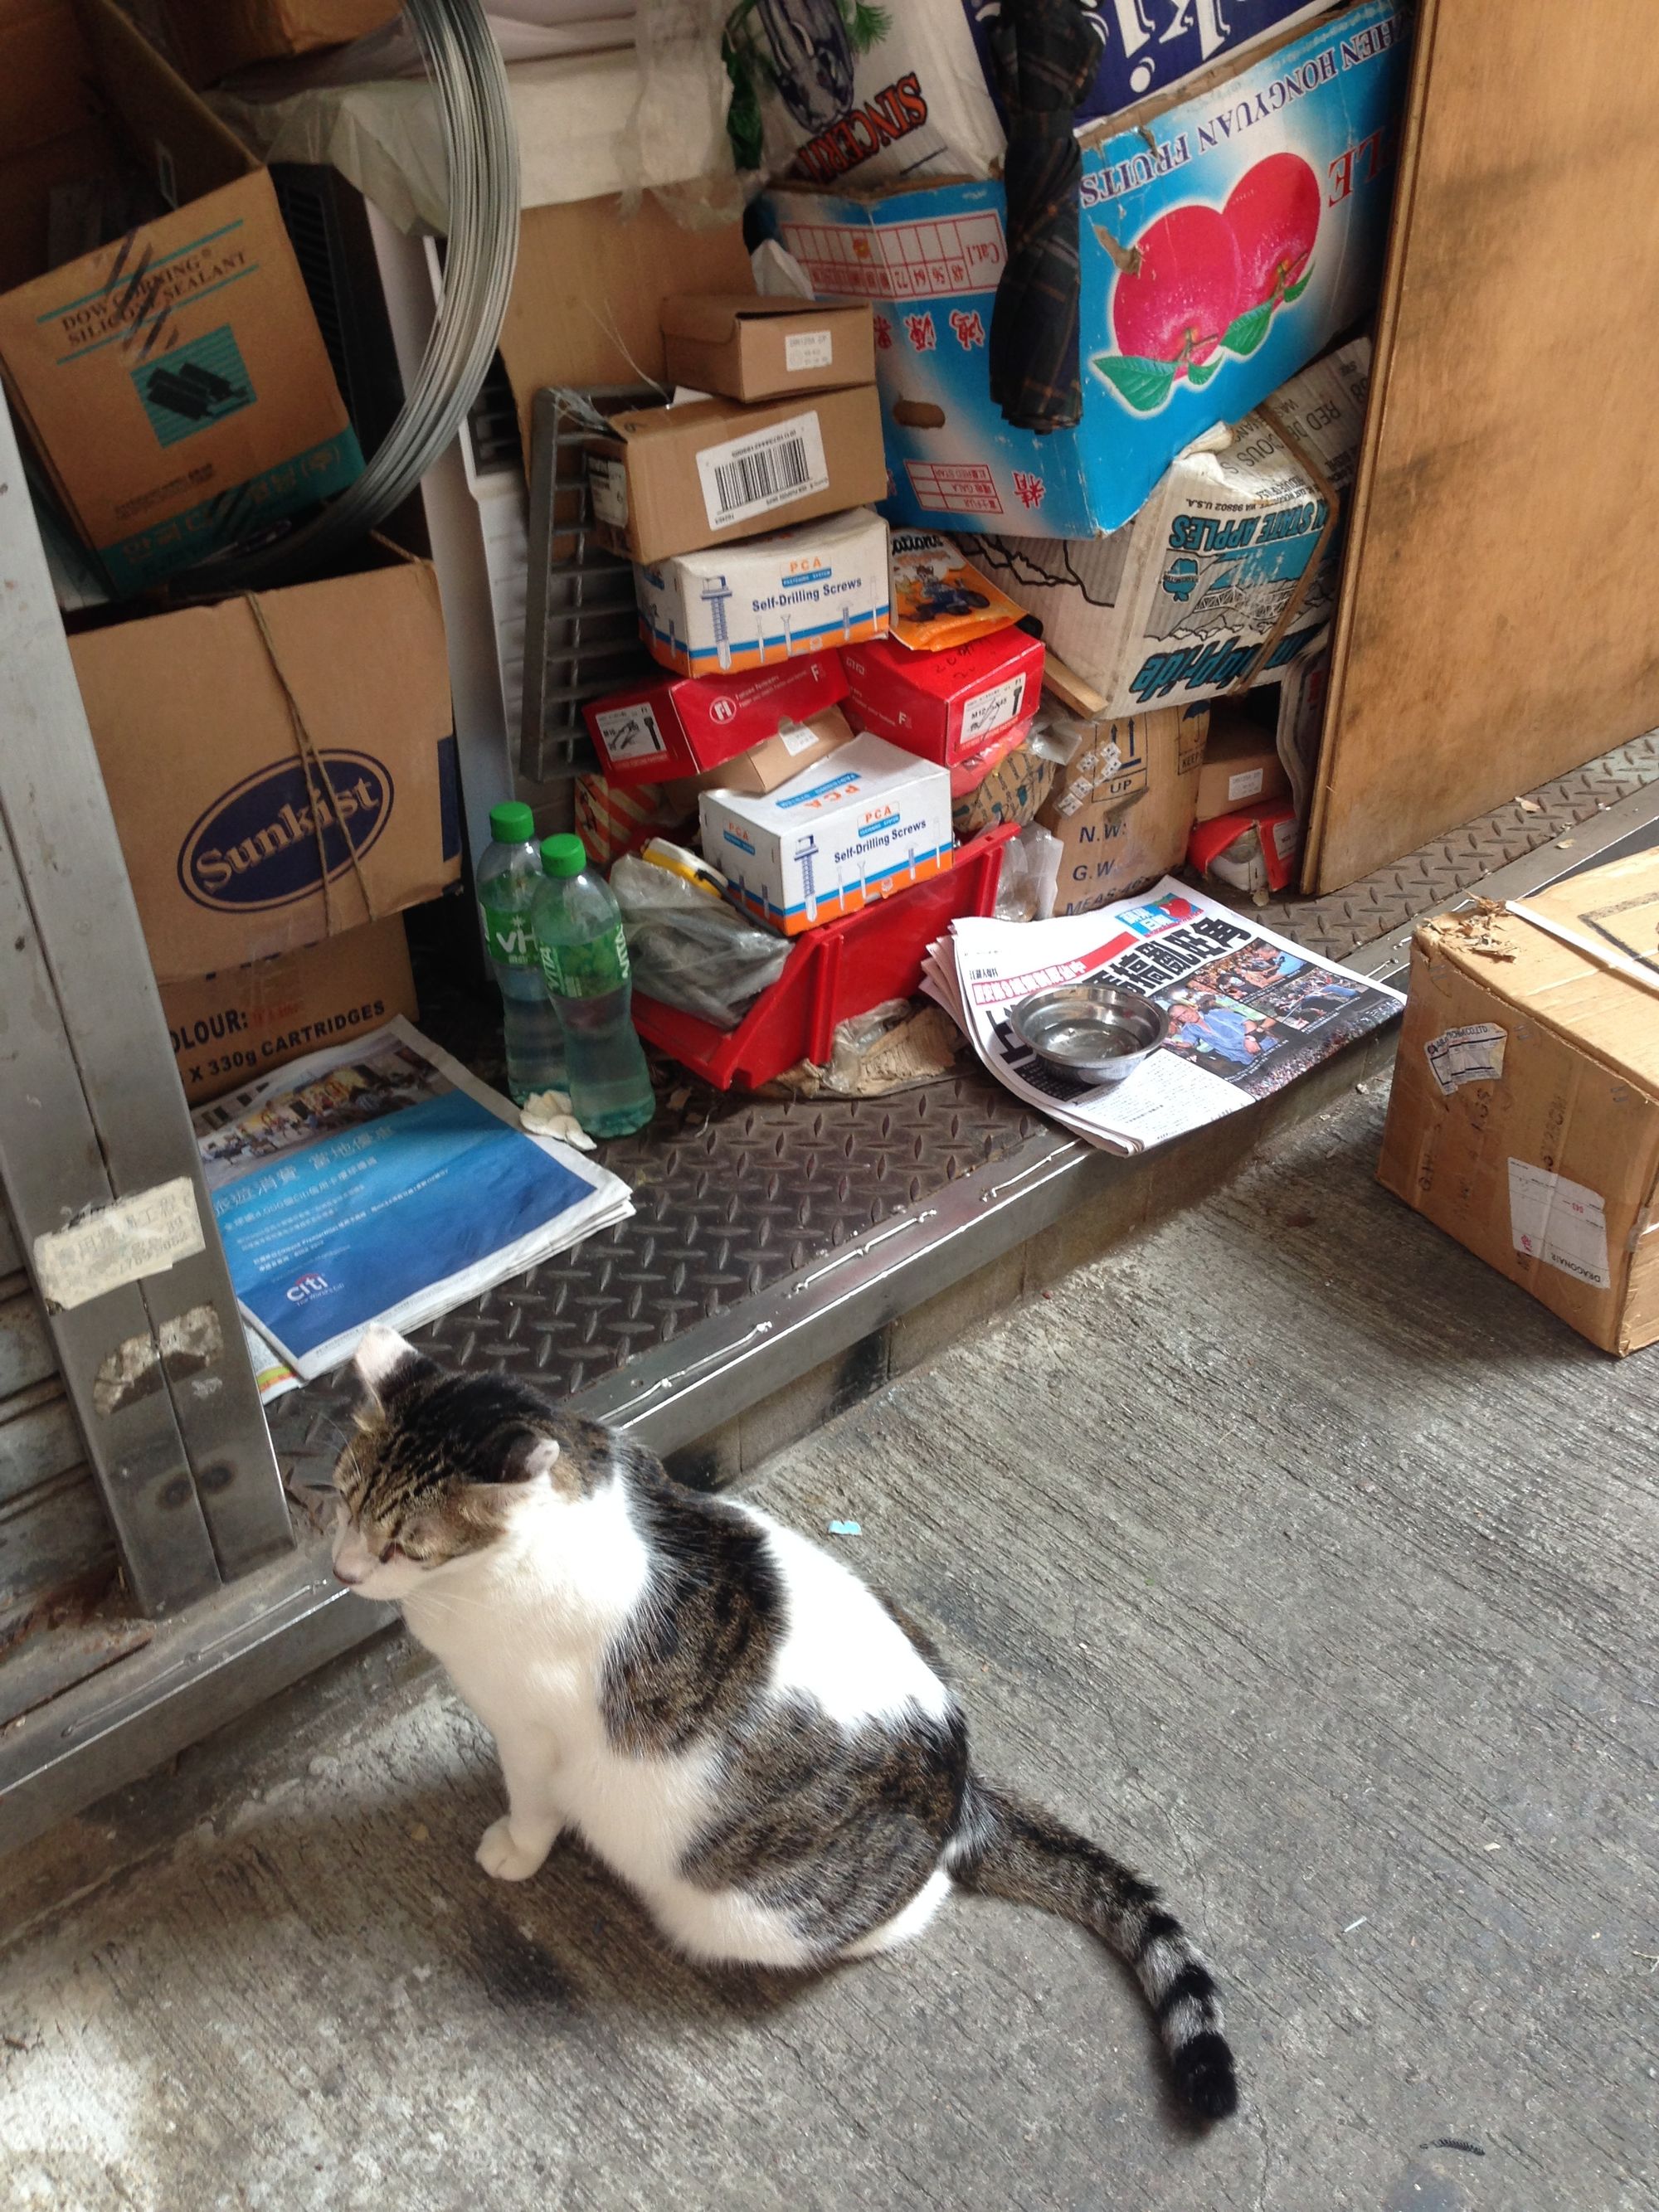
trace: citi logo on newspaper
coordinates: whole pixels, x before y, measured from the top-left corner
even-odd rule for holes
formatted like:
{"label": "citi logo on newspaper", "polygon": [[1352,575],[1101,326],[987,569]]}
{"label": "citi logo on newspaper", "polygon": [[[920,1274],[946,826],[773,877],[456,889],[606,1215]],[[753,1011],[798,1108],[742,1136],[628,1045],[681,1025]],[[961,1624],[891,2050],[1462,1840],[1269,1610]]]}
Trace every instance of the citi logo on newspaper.
{"label": "citi logo on newspaper", "polygon": [[300,1276],[284,1294],[289,1302],[300,1305],[307,1304],[317,1297],[325,1294],[333,1287],[324,1275],[311,1273]]}
{"label": "citi logo on newspaper", "polygon": [[303,899],[345,872],[374,846],[390,819],[394,797],[393,780],[382,763],[363,752],[330,749],[313,757],[323,775],[291,758],[257,772],[215,801],[190,830],[179,852],[177,877],[191,901],[214,910],[243,912],[277,908]]}

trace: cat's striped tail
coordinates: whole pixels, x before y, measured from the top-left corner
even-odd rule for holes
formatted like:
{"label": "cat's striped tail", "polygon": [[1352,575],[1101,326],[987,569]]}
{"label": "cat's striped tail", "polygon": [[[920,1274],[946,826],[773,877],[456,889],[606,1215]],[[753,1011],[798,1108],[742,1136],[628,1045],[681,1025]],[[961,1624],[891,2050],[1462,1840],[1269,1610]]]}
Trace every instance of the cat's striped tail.
{"label": "cat's striped tail", "polygon": [[1180,2095],[1195,2112],[1210,2120],[1232,2114],[1238,2102],[1233,2055],[1223,2035],[1216,1986],[1209,1970],[1176,1919],[1160,1905],[1158,1891],[1106,1850],[1064,1827],[1043,1812],[975,1778],[969,1781],[958,1826],[945,1856],[947,1869],[958,1884],[969,1891],[1046,1909],[1073,1919],[1100,1937],[1132,1967],[1152,2008]]}

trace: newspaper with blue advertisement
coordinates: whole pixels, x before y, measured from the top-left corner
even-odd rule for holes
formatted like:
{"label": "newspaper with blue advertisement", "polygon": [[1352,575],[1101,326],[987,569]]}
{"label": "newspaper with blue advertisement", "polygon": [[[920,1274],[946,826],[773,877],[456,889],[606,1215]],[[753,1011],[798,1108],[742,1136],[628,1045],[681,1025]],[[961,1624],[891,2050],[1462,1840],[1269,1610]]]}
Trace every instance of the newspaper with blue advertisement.
{"label": "newspaper with blue advertisement", "polygon": [[205,1178],[244,1321],[280,1358],[254,1358],[265,1399],[288,1387],[278,1364],[304,1382],[339,1365],[371,1322],[409,1330],[625,1218],[633,1211],[629,1188],[619,1178],[557,1141],[524,1132],[516,1109],[400,1018],[369,1036],[323,1050],[195,1111],[193,1120]]}
{"label": "newspaper with blue advertisement", "polygon": [[[965,918],[930,950],[922,988],[953,1016],[988,1071],[1012,1093],[1085,1139],[1111,1151],[1132,1154],[1218,1119],[1280,1089],[1393,1018],[1405,1004],[1401,994],[1307,952],[1245,916],[1167,877],[1145,894],[1083,914],[1022,924]],[[1119,1083],[1106,1087],[1041,1058],[1019,1036],[1010,1016],[1039,991],[1091,981],[1115,985],[1153,1000],[1166,1013],[1170,1028],[1163,1045]]]}

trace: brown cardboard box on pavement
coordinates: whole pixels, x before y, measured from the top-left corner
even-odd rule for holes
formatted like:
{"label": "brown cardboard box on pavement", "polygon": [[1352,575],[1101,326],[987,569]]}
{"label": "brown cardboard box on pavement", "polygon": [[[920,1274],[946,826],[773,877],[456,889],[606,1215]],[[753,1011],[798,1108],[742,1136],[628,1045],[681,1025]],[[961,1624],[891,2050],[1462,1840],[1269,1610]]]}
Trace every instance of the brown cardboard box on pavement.
{"label": "brown cardboard box on pavement", "polygon": [[[166,981],[199,976],[312,943],[436,896],[459,876],[459,828],[444,803],[452,720],[445,637],[435,580],[427,563],[401,561],[372,571],[259,594],[270,646],[246,597],[94,629],[70,640],[71,652],[155,970]],[[305,752],[290,713],[290,694],[304,726]]]}
{"label": "brown cardboard box on pavement", "polygon": [[159,5],[168,42],[192,84],[210,86],[232,71],[259,61],[284,58],[354,40],[391,21],[399,12],[400,0],[150,0]]}
{"label": "brown cardboard box on pavement", "polygon": [[887,496],[887,475],[877,389],[869,385],[747,406],[724,398],[629,410],[613,417],[613,436],[588,441],[589,481],[596,538],[609,549],[645,565],[870,505]]}
{"label": "brown cardboard box on pavement", "polygon": [[519,258],[500,344],[518,407],[526,462],[530,454],[532,410],[536,392],[544,386],[583,390],[667,382],[660,314],[664,300],[690,289],[731,295],[753,293],[753,279],[740,222],[698,228],[679,224],[649,191],[629,209],[619,195],[525,210],[520,219]]}
{"label": "brown cardboard box on pavement", "polygon": [[398,1014],[416,1019],[418,1008],[401,915],[392,917],[287,955],[199,978],[161,983],[161,996],[186,1099],[192,1106],[247,1083],[294,1059],[355,1033],[368,1033]]}
{"label": "brown cardboard box on pavement", "polygon": [[1055,914],[1085,913],[1138,891],[1182,862],[1190,833],[1209,711],[1202,705],[1087,721],[1079,750],[1061,771],[1036,820],[1062,841]]}
{"label": "brown cardboard box on pavement", "polygon": [[105,247],[0,295],[0,373],[68,514],[122,594],[137,590],[276,519],[345,488],[363,465],[268,176],[109,0],[77,0],[78,17],[101,94],[173,209]]}
{"label": "brown cardboard box on pavement", "polygon": [[660,318],[669,382],[748,403],[876,381],[872,309],[866,301],[820,301],[739,295],[681,295],[665,301]]}
{"label": "brown cardboard box on pavement", "polygon": [[1659,853],[1648,852],[1583,874],[1510,907],[1448,915],[1419,927],[1378,1176],[1384,1186],[1604,1349],[1624,1355],[1659,1338]]}

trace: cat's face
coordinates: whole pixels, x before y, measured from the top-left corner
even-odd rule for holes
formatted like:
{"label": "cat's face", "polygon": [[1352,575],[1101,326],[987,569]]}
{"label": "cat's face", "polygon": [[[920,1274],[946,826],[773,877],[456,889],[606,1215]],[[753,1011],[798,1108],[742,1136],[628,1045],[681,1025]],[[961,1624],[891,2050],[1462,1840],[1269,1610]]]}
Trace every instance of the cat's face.
{"label": "cat's face", "polygon": [[392,1330],[376,1327],[367,1333],[353,1365],[368,1395],[356,1435],[340,1456],[333,1475],[338,1500],[332,1559],[337,1577],[365,1598],[396,1602],[415,1593],[428,1577],[490,1551],[509,1534],[515,1517],[532,1497],[547,1491],[559,1453],[558,1444],[528,1423],[521,1409],[502,1402],[503,1387],[493,1378],[451,1376]]}

